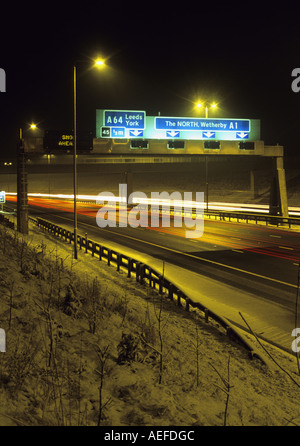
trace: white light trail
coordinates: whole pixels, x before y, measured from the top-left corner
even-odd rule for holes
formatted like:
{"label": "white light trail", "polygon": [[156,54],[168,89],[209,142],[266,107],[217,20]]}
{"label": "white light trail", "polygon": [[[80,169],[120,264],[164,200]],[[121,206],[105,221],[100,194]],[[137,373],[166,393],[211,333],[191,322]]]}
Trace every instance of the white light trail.
{"label": "white light trail", "polygon": [[[269,213],[269,205],[236,203],[216,202],[209,202],[209,210],[219,210],[235,212],[244,212],[261,213],[265,214]],[[199,207],[203,208],[204,203],[189,201],[169,200],[163,199],[155,200],[139,198],[140,199],[133,199],[134,202],[157,205],[161,204],[171,206],[184,206]],[[61,199],[73,200],[74,196],[71,194],[56,194],[28,193],[28,196],[40,198]],[[77,195],[77,200],[79,201],[83,200],[92,201],[96,201],[99,195]],[[104,197],[102,195],[101,199],[110,202],[122,202],[122,197],[116,196],[114,197],[110,196]],[[289,207],[289,214],[295,216],[300,216],[300,207]],[[17,195],[17,192],[8,192],[5,196],[13,195]]]}

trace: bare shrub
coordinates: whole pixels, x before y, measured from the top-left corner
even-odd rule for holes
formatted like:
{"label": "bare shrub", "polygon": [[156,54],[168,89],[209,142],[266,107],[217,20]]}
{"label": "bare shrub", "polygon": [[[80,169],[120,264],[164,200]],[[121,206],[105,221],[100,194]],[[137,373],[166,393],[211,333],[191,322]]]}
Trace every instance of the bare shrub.
{"label": "bare shrub", "polygon": [[150,311],[148,302],[147,301],[147,306],[145,314],[145,316],[141,329],[141,335],[144,340],[146,343],[155,344],[156,342],[156,335],[155,326],[151,319]]}
{"label": "bare shrub", "polygon": [[107,373],[106,370],[106,364],[109,354],[109,345],[108,345],[102,349],[98,345],[96,351],[97,351],[99,362],[99,370],[96,370],[100,377],[99,394],[99,406],[98,417],[97,426],[100,426],[102,421],[103,415],[103,411],[110,403],[112,398],[108,398],[104,404],[103,399],[103,389],[105,377]]}
{"label": "bare shrub", "polygon": [[2,361],[0,375],[0,383],[5,385],[6,389],[10,389],[11,391],[16,392],[21,390],[26,379],[33,371],[37,366],[36,361],[35,361],[40,347],[40,343],[35,341],[34,336],[31,337],[29,341],[26,339],[24,340],[20,335],[14,340],[14,344],[10,344],[5,355],[1,356]]}
{"label": "bare shrub", "polygon": [[63,310],[64,313],[75,318],[79,317],[82,304],[81,300],[80,295],[78,295],[77,291],[74,286],[70,283],[67,287],[66,294],[64,300],[62,304]]}
{"label": "bare shrub", "polygon": [[134,335],[132,333],[122,332],[122,337],[120,342],[117,347],[118,352],[118,356],[117,363],[120,364],[129,363],[135,360],[138,346],[139,344],[139,339]]}
{"label": "bare shrub", "polygon": [[104,307],[104,300],[101,295],[103,295],[100,284],[97,278],[96,278],[90,283],[87,279],[85,284],[84,293],[85,298],[84,299],[82,312],[87,319],[89,326],[89,331],[94,334],[95,334],[99,326],[101,317],[103,315]]}

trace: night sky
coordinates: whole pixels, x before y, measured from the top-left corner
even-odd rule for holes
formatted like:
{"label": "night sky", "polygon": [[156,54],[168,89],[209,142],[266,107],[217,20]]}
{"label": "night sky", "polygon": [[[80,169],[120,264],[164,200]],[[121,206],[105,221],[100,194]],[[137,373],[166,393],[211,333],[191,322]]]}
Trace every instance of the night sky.
{"label": "night sky", "polygon": [[[300,9],[286,7],[274,2],[272,8],[267,8],[265,3],[222,3],[222,7],[212,2],[106,2],[108,3],[73,2],[69,9],[53,2],[46,3],[6,4],[1,6],[0,31],[0,67],[6,71],[7,93],[0,93],[0,157],[9,156],[15,153],[19,128],[27,129],[30,122],[35,121],[41,129],[73,129],[73,65],[78,66],[78,129],[95,132],[95,109],[100,108],[145,110],[148,115],[195,116],[194,102],[201,98],[219,103],[219,109],[214,117],[261,119],[261,135],[266,144],[282,144],[288,154],[298,154],[300,135],[300,95],[291,90],[291,71],[300,65],[300,36],[299,15]],[[108,68],[102,71],[91,69],[92,59],[98,55],[107,58]]]}

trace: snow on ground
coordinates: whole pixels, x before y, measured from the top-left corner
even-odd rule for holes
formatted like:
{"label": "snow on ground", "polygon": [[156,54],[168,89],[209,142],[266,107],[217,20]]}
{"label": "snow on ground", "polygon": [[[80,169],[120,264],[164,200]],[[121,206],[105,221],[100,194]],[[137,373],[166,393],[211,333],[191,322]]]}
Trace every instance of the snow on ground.
{"label": "snow on ground", "polygon": [[0,226],[0,327],[5,329],[7,338],[6,353],[0,353],[0,425],[90,425],[119,426],[216,426],[224,424],[226,400],[229,394],[226,424],[252,426],[287,425],[300,424],[299,396],[300,392],[300,379],[295,358],[267,344],[267,349],[280,366],[267,367],[257,359],[251,360],[246,350],[224,333],[223,329],[213,322],[207,323],[199,316],[187,312],[136,282],[134,278],[128,279],[125,273],[79,250],[78,262],[73,260],[71,245],[42,232],[30,223],[30,234],[26,237],[17,236],[10,230]]}

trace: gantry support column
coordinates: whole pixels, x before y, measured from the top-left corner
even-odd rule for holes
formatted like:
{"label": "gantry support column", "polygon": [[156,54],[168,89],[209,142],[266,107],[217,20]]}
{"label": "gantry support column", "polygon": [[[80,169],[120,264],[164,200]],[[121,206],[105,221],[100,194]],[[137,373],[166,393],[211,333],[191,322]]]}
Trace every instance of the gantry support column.
{"label": "gantry support column", "polygon": [[128,204],[128,199],[131,193],[133,193],[133,172],[130,170],[128,170],[124,172],[124,182],[127,186],[127,202]]}
{"label": "gantry support column", "polygon": [[252,197],[253,198],[255,199],[256,198],[259,196],[258,183],[257,179],[257,175],[256,171],[252,170],[250,172],[250,189]]}
{"label": "gantry support column", "polygon": [[286,179],[284,165],[283,161],[283,157],[274,157],[272,161],[272,170],[271,187],[270,196],[269,213],[272,215],[279,215],[283,217],[288,217],[288,203],[287,196]]}
{"label": "gantry support column", "polygon": [[27,177],[26,158],[26,154],[24,149],[24,145],[22,137],[20,137],[20,141],[18,149],[17,160],[17,229],[20,233],[24,234],[28,234],[28,198],[27,194],[28,184]]}

